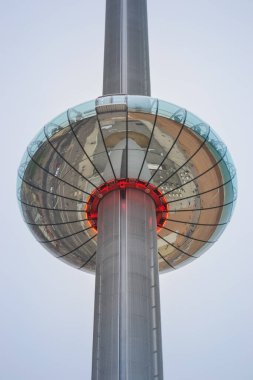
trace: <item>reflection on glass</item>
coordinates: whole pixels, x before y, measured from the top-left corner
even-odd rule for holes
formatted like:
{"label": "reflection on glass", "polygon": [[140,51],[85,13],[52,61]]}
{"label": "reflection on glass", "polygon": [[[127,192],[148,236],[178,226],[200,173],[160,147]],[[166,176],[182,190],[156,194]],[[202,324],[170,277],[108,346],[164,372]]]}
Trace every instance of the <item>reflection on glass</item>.
{"label": "reflection on glass", "polygon": [[87,218],[86,207],[90,194],[107,182],[125,178],[140,179],[156,187],[168,203],[169,211],[165,224],[158,232],[158,253],[159,267],[161,271],[173,270],[180,267],[202,255],[219,237],[231,218],[237,195],[236,171],[226,146],[215,132],[204,122],[196,116],[182,108],[161,100],[140,96],[113,95],[99,98],[71,108],[48,123],[33,139],[23,157],[18,171],[17,188],[17,195],[22,214],[36,238],[54,255],[62,260],[83,270],[94,271],[96,263],[96,232]]}

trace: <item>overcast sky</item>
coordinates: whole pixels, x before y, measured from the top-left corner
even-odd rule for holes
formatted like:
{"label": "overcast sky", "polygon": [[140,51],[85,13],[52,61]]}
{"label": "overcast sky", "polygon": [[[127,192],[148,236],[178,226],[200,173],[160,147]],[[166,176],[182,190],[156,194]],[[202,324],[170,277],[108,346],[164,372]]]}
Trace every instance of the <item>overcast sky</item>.
{"label": "overcast sky", "polygon": [[[102,81],[105,1],[71,0],[2,0],[0,16],[1,50],[0,70],[1,122],[1,211],[0,322],[0,380],[85,380],[90,378],[92,343],[94,276],[80,272],[57,260],[39,245],[23,223],[16,200],[16,171],[26,146],[42,126],[58,114],[70,107],[101,95]],[[164,380],[253,380],[253,307],[252,303],[253,275],[252,221],[253,159],[252,91],[253,45],[253,0],[148,0],[152,95],[187,108],[211,125],[228,145],[238,171],[239,197],[232,221],[218,242],[204,256],[178,271],[160,276],[161,291],[164,374]]]}

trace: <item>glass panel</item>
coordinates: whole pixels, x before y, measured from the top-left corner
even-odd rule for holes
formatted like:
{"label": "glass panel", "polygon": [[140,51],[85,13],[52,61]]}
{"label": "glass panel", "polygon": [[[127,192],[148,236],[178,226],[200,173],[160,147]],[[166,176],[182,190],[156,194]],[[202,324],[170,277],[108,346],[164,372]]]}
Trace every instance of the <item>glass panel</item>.
{"label": "glass panel", "polygon": [[50,175],[42,169],[32,161],[31,161],[26,170],[25,174],[23,178],[24,181],[29,183],[34,189],[40,193],[40,197],[43,198],[45,193],[50,193],[54,196],[58,196],[62,198],[76,200],[81,202],[85,202],[87,195],[82,189],[70,184],[67,184],[65,180],[64,183],[60,178],[56,176]]}
{"label": "glass panel", "polygon": [[72,119],[72,112],[69,117],[71,122],[72,130],[73,134],[75,138],[79,143],[83,150],[85,151],[86,155],[91,156],[95,154],[98,154],[105,151],[105,149],[100,130],[98,122],[97,116],[78,121],[78,119],[75,123],[75,119],[76,118]]}
{"label": "glass panel", "polygon": [[[171,183],[176,183],[177,185],[181,183],[182,176],[194,178],[196,170],[192,167],[197,166],[203,167],[203,162],[199,159],[204,153],[203,149],[204,139],[197,137],[187,128],[183,128],[178,134],[175,138],[173,144],[168,152],[165,156],[162,161],[158,166],[158,170],[156,169],[152,174],[152,180],[151,182],[157,186],[163,184],[167,185],[161,190],[166,190],[166,186],[171,186]],[[208,130],[205,132],[208,133]]]}
{"label": "glass panel", "polygon": [[[30,230],[33,235],[38,241],[44,239],[46,235],[47,236],[50,237],[50,231],[48,227],[41,227],[33,225],[28,225],[29,230]],[[51,253],[55,256],[56,256],[55,252],[49,252]],[[29,220],[29,217],[28,218]]]}
{"label": "glass panel", "polygon": [[129,112],[138,113],[147,113],[152,115],[156,115],[157,109],[157,105],[158,101],[159,100],[148,97],[142,96],[138,96],[132,95],[134,96],[128,96],[128,108]]}
{"label": "glass panel", "polygon": [[[225,223],[227,224],[217,226],[214,232],[211,237],[214,241],[217,241],[220,237],[224,231],[228,223]],[[199,255],[202,254],[202,252],[199,252],[201,253],[197,256],[201,256]]]}
{"label": "glass panel", "polygon": [[197,258],[203,255],[208,249],[212,248],[213,244],[207,244],[205,245],[204,245],[198,249],[198,251],[193,255]]}
{"label": "glass panel", "polygon": [[[31,205],[24,204],[22,205],[25,215],[26,221],[33,224],[37,223],[38,224],[43,224],[56,223],[59,221],[60,223],[75,221],[79,219],[84,219],[86,216],[83,205],[77,204],[73,205],[75,207],[64,210],[65,209],[56,209],[48,207],[49,208],[42,208],[42,206],[36,207],[35,205]],[[56,234],[55,237],[59,237]],[[46,239],[41,239],[44,240]]]}
{"label": "glass panel", "polygon": [[138,145],[138,149],[141,149],[146,150],[149,144],[149,140],[150,140],[156,118],[155,115],[146,114],[138,113],[139,112],[134,113],[130,112],[128,116],[128,135],[129,139],[132,139]]}
{"label": "glass panel", "polygon": [[177,122],[182,123],[184,120],[186,115],[186,111],[180,107],[178,107],[178,106],[164,101],[159,99],[159,108],[158,115],[166,118],[169,119],[175,120]]}
{"label": "glass panel", "polygon": [[96,268],[96,252],[95,252],[90,256],[92,257],[90,260],[90,258],[79,267],[77,268],[85,272],[91,273],[95,273],[94,272]]}
{"label": "glass panel", "polygon": [[[64,209],[79,210],[83,209],[85,207],[85,203],[77,201],[79,199],[73,200],[57,196],[50,193],[43,192],[32,187],[28,184],[24,183],[22,185],[20,196],[21,196],[20,200],[26,204],[40,207],[43,209],[40,211],[37,210],[38,215],[40,212],[44,216],[43,208],[55,209],[59,209],[64,210]],[[69,219],[66,219],[63,214],[64,219],[59,222],[69,221]],[[58,215],[53,214],[54,218]],[[50,223],[50,219],[46,222]]]}
{"label": "glass panel", "polygon": [[77,248],[74,252],[67,255],[61,258],[60,259],[65,262],[74,266],[78,268],[84,267],[81,269],[86,270],[93,270],[94,272],[94,260],[90,262],[83,267],[84,264],[89,260],[90,260],[96,251],[97,245],[97,239],[95,236],[93,239],[89,241],[79,248]]}
{"label": "glass panel", "polygon": [[118,148],[117,146],[123,141],[124,148],[126,144],[127,127],[126,120],[127,112],[111,112],[109,113],[105,113],[99,114],[99,119],[102,133],[108,150],[109,151],[122,148],[122,147]]}
{"label": "glass panel", "polygon": [[92,116],[96,116],[95,105],[95,100],[91,100],[91,101],[86,102],[78,105],[74,107],[69,109],[68,112],[69,116],[72,121],[76,122],[80,121],[84,119],[91,118]]}
{"label": "glass panel", "polygon": [[154,131],[150,144],[148,153],[146,159],[147,163],[153,163],[149,168],[153,177],[159,171],[164,161],[168,158],[169,165],[171,164],[170,157],[171,157],[171,153],[183,129],[182,125],[177,122],[158,117],[156,121],[156,125]]}
{"label": "glass panel", "polygon": [[188,111],[187,110],[187,115],[185,123],[185,125],[189,127],[190,128],[194,128],[192,127],[197,126],[201,124],[205,124],[200,118]]}
{"label": "glass panel", "polygon": [[196,195],[185,197],[178,199],[172,199],[169,203],[169,207],[171,210],[175,210],[175,213],[179,208],[180,210],[185,209],[203,208],[214,207],[234,201],[234,196],[232,190],[231,192],[232,186],[232,181],[223,185],[218,185],[221,187],[213,188],[208,188],[202,193],[196,193]]}
{"label": "glass panel", "polygon": [[193,256],[203,245],[208,244],[210,245],[209,240],[210,235],[214,231],[215,227],[212,228],[212,231],[206,230],[204,234],[199,237],[198,230],[199,232],[200,227],[191,225],[191,226],[187,223],[180,225],[173,229],[173,222],[167,222],[165,226],[161,230],[159,234],[161,236],[175,249],[179,249],[183,254]]}
{"label": "glass panel", "polygon": [[[129,140],[128,147],[129,152],[128,157],[128,176],[131,178],[137,178],[141,177],[141,179],[148,180],[150,176],[147,170],[146,159],[149,149],[151,142],[153,132],[155,127],[156,115],[154,114],[145,114],[136,112],[136,113],[131,112],[128,116],[128,136]],[[157,102],[155,103],[157,108]]]}
{"label": "glass panel", "polygon": [[175,269],[179,269],[190,263],[195,261],[197,259],[195,258],[190,258],[188,257],[187,259],[187,256],[182,256],[180,261],[176,266],[176,262],[174,265],[175,265]]}
{"label": "glass panel", "polygon": [[166,239],[169,243],[169,237],[167,236],[165,240],[161,239],[158,239],[158,243],[159,251],[166,261],[175,268],[179,266],[183,263],[187,261],[188,263],[196,259],[194,258],[189,256],[176,247],[165,241]]}
{"label": "glass panel", "polygon": [[48,180],[52,180],[52,176],[58,179],[60,183],[68,185],[68,184],[73,185],[75,189],[89,193],[94,189],[94,186],[92,185],[86,180],[85,175],[90,176],[93,174],[93,170],[92,166],[89,161],[85,160],[79,163],[77,170],[71,168],[71,163],[66,162],[63,156],[58,153],[50,144],[46,143],[33,155],[32,160],[36,163],[33,165],[40,167],[43,172],[43,178],[48,177]]}
{"label": "glass panel", "polygon": [[[70,235],[69,233],[65,235],[61,235],[62,237],[67,236],[69,237],[65,237],[65,238],[45,243],[43,243],[43,246],[48,249],[50,246],[50,250],[53,250],[57,255],[57,257],[64,255],[65,255],[66,259],[69,254],[71,258],[79,256],[76,254],[79,252],[85,254],[86,250],[85,246],[92,237],[96,235],[96,233],[91,229],[88,231],[81,231],[79,226],[79,230],[72,232],[72,236],[68,236]],[[81,266],[81,261],[80,264]]]}
{"label": "glass panel", "polygon": [[66,111],[58,116],[45,126],[45,133],[48,138],[49,138],[54,135],[54,134],[59,133],[66,128],[69,124]]}
{"label": "glass panel", "polygon": [[[93,162],[96,166],[98,170],[101,174],[103,177],[105,181],[113,180],[114,179],[114,175],[112,169],[112,167],[109,161],[108,160],[106,152],[104,152],[91,157],[91,158]],[[97,183],[98,181],[96,177],[97,176],[95,176],[91,178],[92,182]],[[115,174],[116,168],[114,161],[114,159],[112,163],[114,172]]]}
{"label": "glass panel", "polygon": [[29,164],[30,160],[30,158],[28,154],[27,149],[24,153],[22,158],[21,161],[20,165],[18,169],[18,175],[22,178],[24,174],[28,164]]}
{"label": "glass panel", "polygon": [[[127,144],[128,127],[127,118],[127,111],[122,112],[114,111],[115,112],[104,113],[100,113],[98,116],[99,121],[104,143],[109,156],[108,161],[111,160],[112,166],[116,166],[119,168],[118,172],[121,178],[127,178],[127,150],[126,152]],[[115,160],[115,154],[111,154],[116,150],[117,151],[121,150],[125,151],[123,155],[119,156],[116,154],[117,158]]]}
{"label": "glass panel", "polygon": [[127,96],[125,95],[111,95],[109,96],[103,96],[96,99],[96,107],[106,106],[114,104],[127,104]]}
{"label": "glass panel", "polygon": [[91,194],[94,190],[94,186],[100,184],[101,178],[97,175],[96,171],[94,174],[93,168],[89,161],[85,160],[79,163],[81,164],[78,166],[79,170],[78,173],[76,170],[69,168],[69,169],[63,177],[65,181],[75,184],[79,189],[83,189],[83,191],[89,194]]}
{"label": "glass panel", "polygon": [[45,132],[44,134],[44,129],[43,127],[31,142],[28,147],[28,149],[29,153],[33,156],[38,149],[42,147],[43,143],[45,143],[46,139]]}
{"label": "glass panel", "polygon": [[[78,176],[89,182],[90,181],[90,185],[94,187],[98,185],[92,182],[91,182],[89,178],[93,176],[96,169],[90,160],[87,159],[87,155],[81,147],[74,135],[70,127],[66,127],[63,133],[56,134],[50,138],[50,142],[53,148],[54,152],[54,161],[59,161],[60,160],[64,161],[63,166],[67,166],[66,165],[74,170]],[[82,169],[82,168],[85,168],[86,176]],[[100,178],[99,184],[103,183],[101,178]]]}

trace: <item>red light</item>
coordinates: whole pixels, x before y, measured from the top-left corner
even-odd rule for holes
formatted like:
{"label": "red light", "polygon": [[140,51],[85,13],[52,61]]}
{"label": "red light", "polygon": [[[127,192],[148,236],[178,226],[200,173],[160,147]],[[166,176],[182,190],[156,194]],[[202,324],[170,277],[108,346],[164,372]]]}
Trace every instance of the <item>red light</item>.
{"label": "red light", "polygon": [[98,206],[101,199],[108,193],[112,191],[120,189],[133,188],[137,189],[146,193],[151,196],[155,203],[156,207],[156,212],[157,224],[158,232],[164,224],[168,216],[168,206],[166,198],[162,194],[156,187],[143,181],[134,179],[122,179],[118,180],[112,180],[102,185],[91,194],[87,200],[87,204],[85,208],[85,212],[89,223],[93,229],[97,231],[97,224]]}

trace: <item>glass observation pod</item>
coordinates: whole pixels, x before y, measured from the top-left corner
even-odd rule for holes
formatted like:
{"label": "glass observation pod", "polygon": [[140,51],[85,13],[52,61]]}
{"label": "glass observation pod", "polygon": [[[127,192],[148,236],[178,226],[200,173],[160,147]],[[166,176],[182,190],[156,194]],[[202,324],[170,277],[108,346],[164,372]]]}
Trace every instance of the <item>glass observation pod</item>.
{"label": "glass observation pod", "polygon": [[176,269],[196,259],[215,243],[230,220],[237,195],[236,172],[230,155],[225,145],[209,126],[191,113],[177,106],[161,100],[142,96],[114,95],[99,98],[74,107],[63,113],[46,125],[30,143],[19,167],[17,189],[20,206],[25,221],[38,241],[51,253],[58,258],[75,267],[87,271],[94,272],[96,264],[97,226],[97,210],[101,199],[116,188],[132,187],[150,194],[156,204],[157,220],[158,257],[160,272]]}

